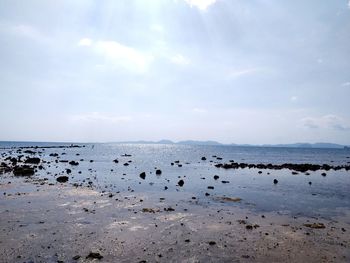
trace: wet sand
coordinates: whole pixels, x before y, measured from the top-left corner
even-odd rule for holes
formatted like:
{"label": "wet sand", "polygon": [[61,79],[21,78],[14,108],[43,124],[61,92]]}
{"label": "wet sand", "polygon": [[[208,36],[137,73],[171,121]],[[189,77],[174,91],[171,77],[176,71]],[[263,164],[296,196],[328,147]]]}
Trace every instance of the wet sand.
{"label": "wet sand", "polygon": [[50,185],[36,179],[14,178],[2,175],[0,187],[1,194],[0,201],[0,262],[185,262],[350,262],[350,214],[330,219],[299,217],[293,217],[272,212],[263,214],[236,206],[230,206],[225,203],[239,200],[225,200],[214,205],[203,205],[198,198],[194,199],[187,193],[182,193],[179,198],[164,197],[163,193],[137,193],[123,192],[110,196],[85,187],[75,187],[68,184],[57,183]]}

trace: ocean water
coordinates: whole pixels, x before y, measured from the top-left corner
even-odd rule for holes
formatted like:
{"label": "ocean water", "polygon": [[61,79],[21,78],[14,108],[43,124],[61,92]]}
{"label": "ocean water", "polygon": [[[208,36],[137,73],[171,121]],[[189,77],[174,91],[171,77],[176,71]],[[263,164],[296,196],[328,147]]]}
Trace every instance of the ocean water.
{"label": "ocean water", "polygon": [[[144,193],[150,195],[166,197],[185,202],[184,196],[196,196],[195,203],[200,206],[216,206],[219,197],[241,197],[241,202],[227,202],[228,206],[232,205],[259,211],[273,211],[285,214],[327,217],[341,214],[350,209],[350,171],[341,170],[337,171],[326,171],[326,176],[321,175],[324,171],[311,172],[307,175],[303,173],[294,174],[289,170],[262,170],[260,174],[258,169],[224,169],[215,167],[215,163],[223,163],[232,160],[237,162],[273,164],[294,163],[305,163],[339,165],[348,165],[350,161],[350,151],[345,149],[312,149],[290,148],[255,147],[216,146],[162,145],[144,144],[85,144],[84,148],[66,148],[36,149],[38,157],[45,161],[43,170],[39,170],[36,175],[39,178],[47,178],[48,182],[56,183],[56,177],[60,175],[66,175],[66,168],[72,169],[68,183],[96,189],[106,194],[129,193]],[[36,143],[0,142],[0,154],[5,153],[17,156],[16,147],[23,146],[46,146],[71,145],[62,143]],[[79,166],[73,166],[67,163],[55,162],[57,160],[79,161]],[[145,172],[147,177],[143,180],[139,177],[140,172]],[[155,169],[161,169],[162,175],[155,175]],[[52,153],[58,153],[60,158],[48,156]],[[181,178],[185,184],[181,187],[177,184]],[[176,164],[170,165],[178,160],[182,167]],[[215,180],[213,175],[218,175],[219,179]],[[274,178],[278,180],[278,184],[273,183]],[[215,188],[208,190],[208,185]],[[211,156],[219,156],[221,160]],[[112,161],[118,159],[118,164]],[[230,183],[221,183],[226,180]],[[205,161],[200,159],[206,157]],[[126,154],[132,156],[122,156]]]}

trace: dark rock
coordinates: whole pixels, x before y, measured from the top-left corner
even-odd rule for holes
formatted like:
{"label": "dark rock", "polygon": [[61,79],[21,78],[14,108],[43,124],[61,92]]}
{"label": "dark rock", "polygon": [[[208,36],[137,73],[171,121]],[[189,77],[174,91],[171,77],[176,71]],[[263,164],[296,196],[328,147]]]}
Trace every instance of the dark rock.
{"label": "dark rock", "polygon": [[204,161],[206,160],[206,157],[202,157],[201,160]]}
{"label": "dark rock", "polygon": [[161,175],[162,173],[163,172],[159,169],[156,170],[156,175]]}
{"label": "dark rock", "polygon": [[34,168],[26,165],[22,165],[24,166],[18,166],[14,167],[13,172],[14,175],[17,176],[30,176],[34,175],[35,171]]}
{"label": "dark rock", "polygon": [[54,157],[58,157],[58,154],[56,153],[52,153],[48,156]]}
{"label": "dark rock", "polygon": [[116,159],[112,161],[115,163],[119,163],[118,159]]}
{"label": "dark rock", "polygon": [[81,258],[81,256],[79,255],[77,255],[72,258],[73,260],[77,260]]}
{"label": "dark rock", "polygon": [[224,184],[225,184],[229,183],[229,181],[220,181]]}
{"label": "dark rock", "polygon": [[69,170],[67,167],[66,172],[68,174],[70,174],[72,172],[70,168]]}
{"label": "dark rock", "polygon": [[70,161],[69,164],[75,166],[79,165],[79,163],[75,161]]}
{"label": "dark rock", "polygon": [[125,163],[122,165],[126,166],[129,166],[129,163]]}
{"label": "dark rock", "polygon": [[277,178],[276,180],[275,178],[273,181],[274,184],[277,184],[278,182]]}
{"label": "dark rock", "polygon": [[32,158],[27,158],[25,161],[25,163],[34,164],[39,164],[40,162],[40,158],[34,157]]}
{"label": "dark rock", "polygon": [[219,176],[218,175],[214,175],[214,180],[218,180],[219,178]]}
{"label": "dark rock", "polygon": [[214,186],[210,186],[206,187],[209,189],[214,189]]}
{"label": "dark rock", "polygon": [[210,240],[209,245],[214,246],[212,245],[216,245],[216,242],[215,241],[211,241]]}
{"label": "dark rock", "polygon": [[320,174],[325,177],[327,174],[325,173]]}
{"label": "dark rock", "polygon": [[69,178],[67,177],[69,176],[61,176],[57,178],[56,177],[57,182],[63,183],[67,182]]}
{"label": "dark rock", "polygon": [[184,185],[184,181],[182,179],[178,181],[178,185],[181,187]]}
{"label": "dark rock", "polygon": [[143,172],[138,176],[142,179],[145,180],[146,176],[146,174],[147,173]]}
{"label": "dark rock", "polygon": [[99,259],[99,260],[103,258],[103,257],[100,253],[96,252],[90,252],[88,256],[87,255],[86,259]]}

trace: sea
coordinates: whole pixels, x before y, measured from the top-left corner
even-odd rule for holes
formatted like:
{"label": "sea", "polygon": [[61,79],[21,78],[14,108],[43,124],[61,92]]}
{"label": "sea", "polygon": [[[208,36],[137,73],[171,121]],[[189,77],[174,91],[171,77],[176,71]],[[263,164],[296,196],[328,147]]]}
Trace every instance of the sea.
{"label": "sea", "polygon": [[[342,170],[317,171],[306,173],[296,173],[286,169],[279,170],[239,169],[226,169],[214,167],[218,163],[226,163],[233,160],[240,163],[257,164],[309,163],[314,164],[328,164],[333,166],[350,164],[350,149],[285,148],[273,147],[215,146],[164,144],[79,143],[73,143],[82,147],[56,148],[39,148],[51,146],[70,146],[72,143],[0,142],[0,155],[2,159],[8,156],[18,156],[18,147],[40,147],[32,149],[36,154],[23,154],[27,156],[36,156],[41,158],[44,169],[37,171],[35,177],[43,179],[52,184],[59,184],[55,181],[58,176],[67,175],[67,169],[71,170],[68,183],[74,186],[91,188],[101,192],[101,194],[134,193],[142,193],[152,196],[162,196],[185,202],[184,196],[193,196],[198,206],[214,206],[221,202],[220,197],[240,198],[241,202],[227,202],[227,206],[236,206],[261,212],[271,212],[299,216],[329,217],[347,214],[350,210],[350,171]],[[75,161],[80,164],[75,166],[62,161]],[[11,180],[5,175],[0,175],[2,181]],[[142,172],[146,173],[144,179],[139,176]],[[57,153],[58,157],[49,156],[53,153]],[[184,182],[183,186],[179,186],[180,179]],[[155,174],[157,169],[161,170],[161,174]],[[275,178],[279,183],[274,183]]]}

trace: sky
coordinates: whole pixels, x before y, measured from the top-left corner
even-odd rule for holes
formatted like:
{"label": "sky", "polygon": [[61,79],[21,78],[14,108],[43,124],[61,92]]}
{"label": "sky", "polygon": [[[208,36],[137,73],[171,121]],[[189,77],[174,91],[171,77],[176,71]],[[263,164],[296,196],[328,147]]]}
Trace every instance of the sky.
{"label": "sky", "polygon": [[137,140],[214,140],[224,143],[271,144],[302,142],[330,142],[350,145],[350,2],[346,0],[157,0],[59,0],[0,0],[0,140],[33,141],[107,142]]}

